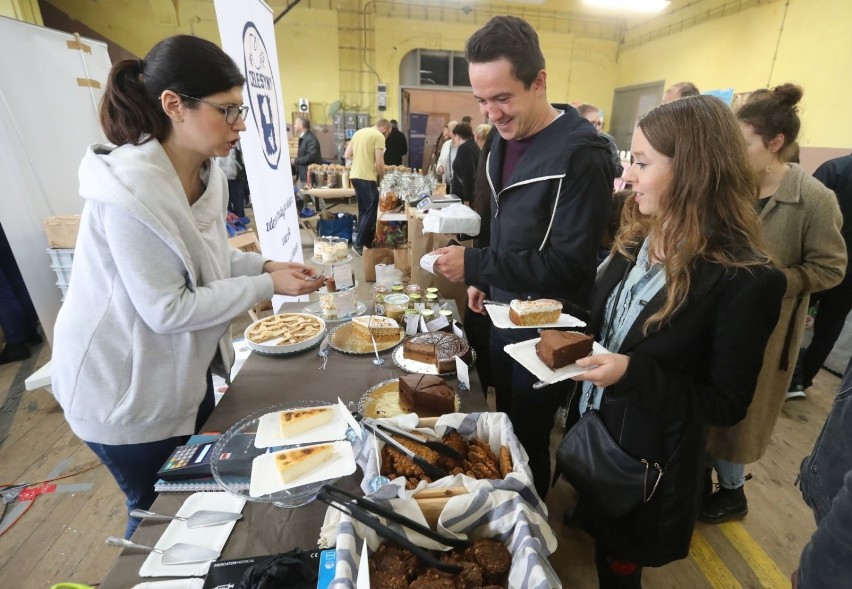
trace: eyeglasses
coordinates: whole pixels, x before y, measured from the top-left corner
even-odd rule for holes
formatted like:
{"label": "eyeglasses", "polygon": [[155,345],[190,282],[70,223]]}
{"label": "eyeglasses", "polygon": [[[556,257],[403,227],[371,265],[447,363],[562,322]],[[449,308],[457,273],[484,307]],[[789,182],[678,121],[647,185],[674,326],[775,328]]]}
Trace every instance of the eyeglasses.
{"label": "eyeglasses", "polygon": [[602,128],[603,124],[603,122],[601,121],[596,121],[592,123],[596,128]]}
{"label": "eyeglasses", "polygon": [[175,93],[184,98],[204,103],[222,111],[223,112],[226,124],[232,125],[236,122],[238,118],[245,120],[249,109],[248,105],[243,105],[239,106],[235,105],[222,105],[203,99],[179,93]]}

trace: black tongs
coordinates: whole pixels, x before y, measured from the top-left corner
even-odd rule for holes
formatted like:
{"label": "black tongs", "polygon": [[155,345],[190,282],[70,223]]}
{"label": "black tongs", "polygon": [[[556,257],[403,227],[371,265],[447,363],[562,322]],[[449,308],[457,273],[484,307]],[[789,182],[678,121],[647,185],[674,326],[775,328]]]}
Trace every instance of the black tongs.
{"label": "black tongs", "polygon": [[463,550],[470,546],[470,542],[461,539],[445,537],[419,523],[374,502],[333,485],[324,485],[317,496],[318,500],[346,514],[374,530],[380,536],[409,550],[429,566],[451,574],[458,574],[464,569],[460,566],[442,562],[426,550],[416,545],[406,537],[380,522],[377,515],[414,531],[430,539],[447,546]]}
{"label": "black tongs", "polygon": [[448,445],[438,440],[423,439],[410,432],[384,422],[365,417],[361,421],[365,420],[374,425],[387,431],[405,438],[445,456],[460,462],[464,459],[458,452]]}
{"label": "black tongs", "polygon": [[398,442],[381,430],[374,421],[359,414],[355,414],[355,418],[360,421],[363,426],[374,434],[375,436],[405,455],[423,470],[424,474],[434,480],[449,476],[449,472],[444,469],[433,464],[424,458]]}

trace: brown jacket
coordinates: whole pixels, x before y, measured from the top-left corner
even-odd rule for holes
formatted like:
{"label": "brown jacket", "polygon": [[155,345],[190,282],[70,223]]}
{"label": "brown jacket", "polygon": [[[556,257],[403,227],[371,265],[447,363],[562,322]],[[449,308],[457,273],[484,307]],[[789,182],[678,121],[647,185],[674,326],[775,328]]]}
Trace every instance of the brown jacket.
{"label": "brown jacket", "polygon": [[764,454],[790,385],[804,329],[810,294],[833,287],[843,279],[846,265],[846,248],[841,234],[842,216],[834,193],[795,164],[789,164],[790,168],[776,194],[771,197],[760,215],[765,243],[774,263],[786,274],[787,286],[778,322],[765,349],[763,365],[752,402],[745,419],[731,427],[711,427],[708,433],[708,454],[739,464],[755,463]]}

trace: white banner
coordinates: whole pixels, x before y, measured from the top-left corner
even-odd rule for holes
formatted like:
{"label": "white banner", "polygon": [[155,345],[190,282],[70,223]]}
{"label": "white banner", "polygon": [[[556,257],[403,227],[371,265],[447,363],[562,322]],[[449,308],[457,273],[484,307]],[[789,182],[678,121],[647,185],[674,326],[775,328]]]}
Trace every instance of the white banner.
{"label": "white banner", "polygon": [[[278,261],[303,261],[297,209],[295,201],[290,161],[272,13],[271,9],[263,0],[214,0],[222,46],[225,52],[233,58],[245,76],[244,101],[250,108],[246,121],[247,130],[241,134],[241,143],[257,230],[263,255]],[[292,297],[276,296],[272,299],[276,311],[286,300],[306,300]]]}

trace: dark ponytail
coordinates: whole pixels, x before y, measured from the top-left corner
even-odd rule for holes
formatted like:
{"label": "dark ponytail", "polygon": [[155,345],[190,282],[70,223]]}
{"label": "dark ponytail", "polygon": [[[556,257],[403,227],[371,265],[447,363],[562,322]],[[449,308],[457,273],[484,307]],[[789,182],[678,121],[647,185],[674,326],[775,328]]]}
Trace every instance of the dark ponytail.
{"label": "dark ponytail", "polygon": [[[199,98],[230,90],[245,83],[244,77],[232,59],[212,42],[188,35],[178,35],[166,39],[154,46],[143,60],[123,60],[112,67],[99,109],[100,123],[108,140],[117,145],[144,143],[152,138],[162,141],[169,137],[173,124],[161,107],[160,96],[166,90]],[[199,104],[194,101],[186,101],[187,108],[197,108]]]}
{"label": "dark ponytail", "polygon": [[769,90],[761,89],[754,92],[736,114],[738,120],[751,126],[756,134],[760,135],[766,145],[779,134],[784,135],[784,149],[786,150],[797,140],[801,125],[797,106],[803,95],[803,89],[799,86],[789,83],[785,83]]}

